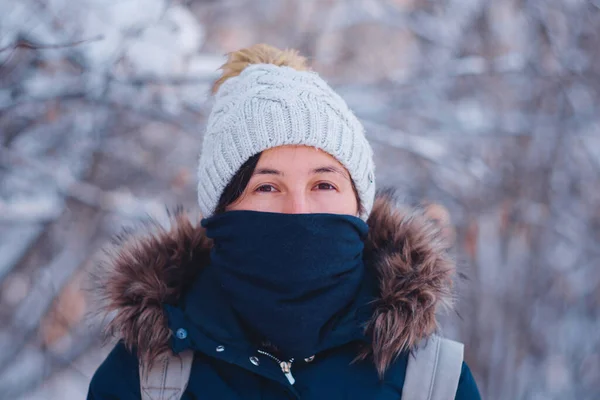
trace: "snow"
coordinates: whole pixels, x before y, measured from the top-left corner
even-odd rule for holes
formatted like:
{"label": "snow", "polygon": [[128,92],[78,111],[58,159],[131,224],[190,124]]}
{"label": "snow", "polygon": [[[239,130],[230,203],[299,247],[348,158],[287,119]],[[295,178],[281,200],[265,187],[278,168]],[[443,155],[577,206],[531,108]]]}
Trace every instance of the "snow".
{"label": "snow", "polygon": [[[0,54],[0,130],[3,141],[0,156],[0,322],[19,328],[18,334],[0,326],[0,364],[16,361],[15,373],[0,373],[0,393],[7,382],[29,384],[27,399],[85,398],[89,378],[106,353],[70,331],[49,349],[36,342],[41,319],[73,274],[87,267],[100,244],[123,225],[135,225],[149,214],[168,225],[166,209],[181,203],[196,216],[195,167],[210,103],[210,87],[226,58],[223,54],[254,38],[281,46],[300,47],[363,121],[376,155],[378,187],[395,185],[402,199],[435,201],[448,206],[459,233],[458,250],[461,271],[470,276],[459,302],[460,322],[451,317],[453,337],[480,344],[477,348],[467,345],[468,360],[487,398],[591,398],[599,389],[597,379],[600,370],[597,260],[600,153],[599,93],[595,43],[589,39],[598,31],[600,3],[580,0],[518,3],[483,0],[427,2],[409,0],[336,2],[326,8],[319,1],[201,2],[174,2],[166,0],[0,0],[0,47],[9,47]],[[18,38],[36,45],[64,45],[49,49],[9,48]]]}
{"label": "snow", "polygon": [[0,225],[0,236],[2,239],[0,242],[0,281],[11,271],[14,266],[24,255],[33,243],[43,231],[43,225],[35,223],[33,224],[7,225],[4,223]]}

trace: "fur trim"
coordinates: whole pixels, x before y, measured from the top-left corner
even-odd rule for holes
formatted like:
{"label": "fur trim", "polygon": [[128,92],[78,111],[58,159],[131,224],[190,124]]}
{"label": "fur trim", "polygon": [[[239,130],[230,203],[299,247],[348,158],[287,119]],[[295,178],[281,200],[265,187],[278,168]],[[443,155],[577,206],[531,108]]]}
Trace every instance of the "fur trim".
{"label": "fur trim", "polygon": [[373,315],[366,327],[366,332],[372,336],[371,348],[366,349],[356,358],[361,359],[372,356],[380,377],[400,353],[411,350],[423,339],[434,333],[437,329],[436,312],[440,306],[449,310],[452,305],[452,281],[455,270],[455,264],[449,255],[451,238],[443,233],[442,227],[429,217],[424,209],[403,210],[394,206],[391,197],[387,195],[376,199],[373,210],[368,221],[370,228],[369,236],[366,242],[365,253],[371,256],[372,266],[376,268],[379,277],[380,295],[376,301]]}
{"label": "fur trim", "polygon": [[[449,308],[452,304],[452,281],[456,266],[449,256],[450,242],[440,226],[427,216],[424,210],[398,208],[389,193],[377,197],[368,223],[371,229],[365,246],[365,255],[370,261],[369,267],[376,269],[380,283],[380,295],[374,305],[374,312],[365,329],[372,338],[372,346],[359,353],[357,359],[372,358],[381,377],[400,353],[411,350],[423,339],[437,330],[436,312],[440,306]],[[112,249],[107,252],[109,259],[100,265],[99,273],[94,275],[97,287],[104,302],[103,312],[115,315],[107,326],[107,332],[121,340],[131,349],[135,347],[140,358],[150,363],[158,356],[169,350],[170,333],[162,304],[175,304],[200,269],[209,263],[209,256],[212,243],[199,223],[195,224],[179,209],[171,218],[171,227],[169,231],[153,223],[153,233],[138,237],[128,232],[117,237]]]}
{"label": "fur trim", "polygon": [[169,340],[172,334],[168,327],[167,317],[163,309],[163,304],[175,304],[188,287],[203,265],[208,265],[212,241],[204,235],[204,230],[199,224],[193,225],[180,208],[171,217],[171,227],[169,231],[152,221],[146,224],[149,234],[139,237],[135,236],[133,231],[127,230],[114,238],[110,247],[105,250],[108,259],[99,263],[98,267],[92,274],[94,289],[99,298],[101,305],[99,312],[105,315],[114,315],[105,328],[106,337],[114,337],[123,341],[126,347],[131,351],[135,348],[140,359],[151,364],[159,355],[169,351]]}

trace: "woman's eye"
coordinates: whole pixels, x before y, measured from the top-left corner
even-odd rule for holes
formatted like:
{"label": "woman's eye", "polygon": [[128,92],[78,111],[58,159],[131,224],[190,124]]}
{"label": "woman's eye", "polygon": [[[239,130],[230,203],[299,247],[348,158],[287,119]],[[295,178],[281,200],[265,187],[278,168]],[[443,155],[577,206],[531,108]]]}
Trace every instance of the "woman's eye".
{"label": "woman's eye", "polygon": [[271,185],[261,185],[255,190],[258,192],[271,192],[275,191],[275,188]]}
{"label": "woman's eye", "polygon": [[317,186],[318,189],[321,190],[335,190],[335,187],[332,185],[328,183],[319,183]]}

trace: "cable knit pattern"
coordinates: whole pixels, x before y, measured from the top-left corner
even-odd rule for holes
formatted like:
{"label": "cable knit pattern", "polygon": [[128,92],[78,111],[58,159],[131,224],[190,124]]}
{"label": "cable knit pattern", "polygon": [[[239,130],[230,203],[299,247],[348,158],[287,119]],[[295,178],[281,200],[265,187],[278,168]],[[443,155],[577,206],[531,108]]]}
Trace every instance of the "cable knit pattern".
{"label": "cable knit pattern", "polygon": [[373,206],[375,191],[373,152],[365,137],[362,125],[339,95],[335,93],[319,75],[312,71],[298,71],[290,67],[267,64],[254,64],[245,68],[240,75],[228,79],[221,86],[215,96],[213,108],[209,117],[198,168],[198,198],[201,211],[205,218],[213,214],[223,190],[241,166],[252,156],[270,148],[286,145],[303,145],[316,147],[330,154],[347,168],[356,186],[364,211],[360,217],[366,221]]}

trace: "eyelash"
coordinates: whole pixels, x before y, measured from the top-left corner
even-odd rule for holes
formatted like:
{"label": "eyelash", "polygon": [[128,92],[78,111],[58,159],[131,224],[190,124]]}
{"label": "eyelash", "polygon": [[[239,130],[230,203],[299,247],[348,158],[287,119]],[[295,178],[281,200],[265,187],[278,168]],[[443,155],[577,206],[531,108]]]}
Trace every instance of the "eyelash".
{"label": "eyelash", "polygon": [[325,189],[322,190],[336,190],[336,187],[333,185],[329,183],[325,182],[322,182],[317,184],[317,187],[321,185],[327,185],[331,188]]}
{"label": "eyelash", "polygon": [[273,185],[260,185],[260,186],[256,188],[255,192],[262,192],[269,193],[272,191],[264,191],[260,189],[267,187],[274,188]]}
{"label": "eyelash", "polygon": [[[271,190],[267,191],[260,190],[263,188],[274,188],[274,186],[269,184],[265,184],[260,186],[255,189],[255,192],[260,192],[269,193],[273,192]],[[330,187],[327,189],[321,189],[327,191],[336,190],[337,188],[333,185],[329,183],[325,182],[322,182],[315,185],[318,187],[322,185],[327,185]]]}

